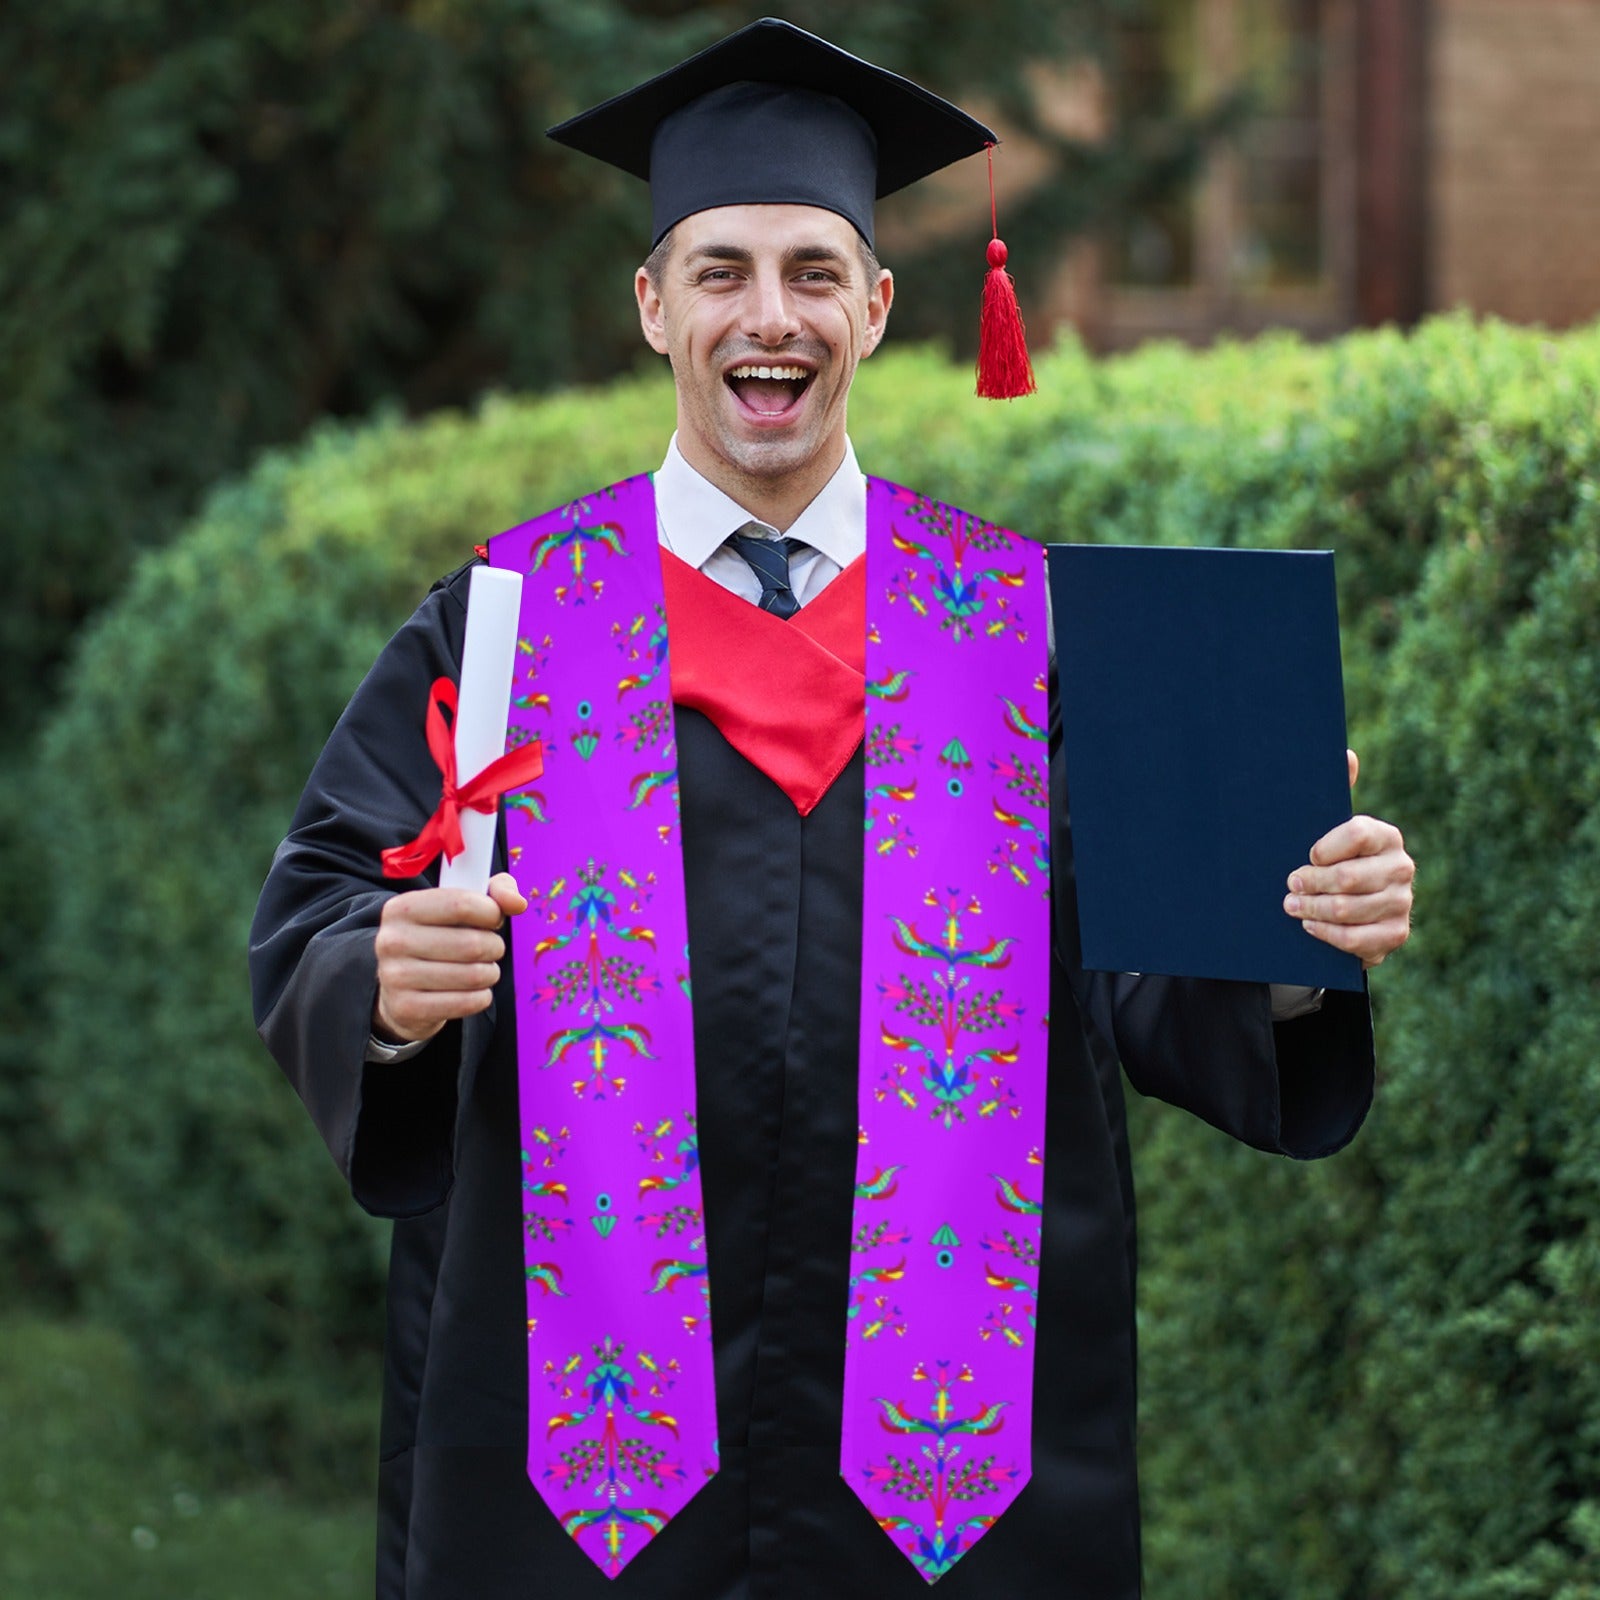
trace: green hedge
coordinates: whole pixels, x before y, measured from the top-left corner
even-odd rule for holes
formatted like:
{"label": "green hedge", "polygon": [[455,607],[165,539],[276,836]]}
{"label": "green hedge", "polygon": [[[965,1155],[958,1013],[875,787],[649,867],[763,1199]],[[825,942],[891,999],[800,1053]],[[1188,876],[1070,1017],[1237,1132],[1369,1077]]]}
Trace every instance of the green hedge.
{"label": "green hedge", "polygon": [[[1562,340],[1450,322],[1429,327],[1408,348],[1361,338],[1328,355],[1340,397],[1325,415],[1329,448],[1285,461],[1284,499],[1315,483],[1302,526],[1331,531],[1341,555],[1353,737],[1365,758],[1364,802],[1401,821],[1420,864],[1416,937],[1394,964],[1377,975],[1381,1094],[1368,1130],[1345,1157],[1302,1172],[1254,1160],[1172,1116],[1147,1115],[1143,1123],[1145,1427],[1154,1593],[1240,1596],[1573,1599],[1600,1594],[1600,1320],[1600,1258],[1593,1221],[1600,1213],[1600,422],[1600,341],[1592,331]],[[1267,510],[1237,531],[1252,541],[1279,513]]]}
{"label": "green hedge", "polygon": [[546,497],[620,474],[637,460],[635,443],[671,419],[660,385],[635,385],[606,395],[533,406],[488,405],[476,421],[451,416],[412,431],[395,422],[319,434],[295,455],[271,455],[243,482],[217,493],[188,535],[141,564],[126,595],[91,633],[45,741],[45,780],[62,796],[49,827],[51,915],[44,1098],[60,1154],[41,1210],[61,1261],[91,1314],[113,1319],[134,1339],[182,1419],[246,1463],[354,1480],[364,1476],[374,1422],[386,1231],[362,1219],[251,1026],[244,952],[253,903],[310,764],[353,686],[434,574],[470,556],[472,544]]}
{"label": "green hedge", "polygon": [[[1590,1222],[1600,1178],[1600,1006],[1600,330],[1559,337],[1441,319],[1409,338],[1373,333],[1315,349],[1281,338],[1199,354],[1160,346],[1105,364],[1065,347],[1040,362],[1041,397],[1004,407],[970,401],[970,377],[926,350],[885,354],[861,371],[853,432],[867,466],[1050,538],[1337,548],[1353,740],[1365,758],[1360,800],[1401,822],[1421,866],[1416,939],[1375,981],[1383,1078],[1371,1125],[1346,1155],[1309,1169],[1261,1158],[1160,1107],[1135,1108],[1143,1227],[1143,1420],[1150,1591],[1156,1600],[1371,1600],[1600,1595],[1599,1263]],[[184,540],[144,564],[130,592],[88,642],[47,744],[52,820],[47,1103],[58,1174],[46,1209],[63,1265],[220,1439],[280,1462],[359,1474],[373,1406],[381,1240],[340,1197],[330,1163],[250,1032],[241,952],[253,898],[305,771],[350,687],[428,580],[489,532],[593,484],[654,463],[671,416],[668,388],[639,379],[601,393],[489,404],[479,417],[326,432],[216,497]]]}

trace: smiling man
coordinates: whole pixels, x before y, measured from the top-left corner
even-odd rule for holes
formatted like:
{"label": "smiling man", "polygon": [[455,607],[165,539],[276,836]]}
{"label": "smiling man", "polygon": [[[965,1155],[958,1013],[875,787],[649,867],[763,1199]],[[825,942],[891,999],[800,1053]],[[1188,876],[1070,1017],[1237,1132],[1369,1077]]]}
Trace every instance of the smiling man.
{"label": "smiling man", "polygon": [[[1354,1135],[1373,1092],[1366,996],[1081,970],[1039,548],[970,514],[860,473],[845,430],[852,377],[882,339],[894,286],[872,252],[872,200],[993,139],[955,107],[785,24],[767,21],[554,131],[556,138],[650,180],[654,248],[634,281],[643,335],[674,371],[678,426],[659,471],[587,496],[490,540],[489,561],[526,574],[513,740],[541,739],[546,771],[505,808],[502,871],[484,896],[384,878],[380,853],[419,832],[441,796],[422,711],[461,662],[467,568],[440,582],[383,653],[327,743],[264,890],[251,945],[258,1022],[362,1204],[394,1219],[378,1587],[385,1600],[490,1600],[635,1594],[657,1600],[894,1600],[924,1591],[1025,1600],[1131,1600],[1139,1591],[1132,1206],[1119,1060],[1135,1083],[1267,1152],[1318,1157]],[[1357,816],[1285,864],[1288,914],[1372,966],[1406,939],[1413,867],[1391,825]]]}
{"label": "smiling man", "polygon": [[893,276],[879,266],[868,243],[837,213],[809,205],[744,205],[697,212],[678,222],[637,273],[635,285],[644,335],[653,349],[671,360],[678,396],[677,446],[687,464],[767,524],[785,530],[825,486],[845,458],[847,400],[857,364],[875,350],[883,335],[893,295]]}

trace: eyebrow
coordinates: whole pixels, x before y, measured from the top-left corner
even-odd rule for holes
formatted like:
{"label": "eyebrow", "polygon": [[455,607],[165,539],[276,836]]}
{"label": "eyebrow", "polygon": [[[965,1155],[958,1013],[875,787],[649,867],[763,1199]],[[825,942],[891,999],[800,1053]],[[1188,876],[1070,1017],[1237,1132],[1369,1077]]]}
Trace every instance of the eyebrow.
{"label": "eyebrow", "polygon": [[[830,245],[815,243],[792,246],[784,252],[781,263],[786,268],[812,263],[848,268],[851,260],[846,253]],[[685,257],[685,267],[703,261],[719,261],[737,265],[750,266],[754,264],[754,254],[746,247],[729,243],[713,243],[698,246]]]}

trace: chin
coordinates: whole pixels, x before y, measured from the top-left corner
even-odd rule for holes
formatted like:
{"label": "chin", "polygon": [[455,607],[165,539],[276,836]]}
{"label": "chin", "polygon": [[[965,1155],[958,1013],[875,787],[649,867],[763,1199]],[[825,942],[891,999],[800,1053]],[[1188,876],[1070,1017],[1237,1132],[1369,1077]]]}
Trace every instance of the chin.
{"label": "chin", "polygon": [[821,447],[821,441],[813,438],[773,438],[726,440],[720,453],[739,471],[750,477],[770,479],[783,477],[802,469],[814,459]]}

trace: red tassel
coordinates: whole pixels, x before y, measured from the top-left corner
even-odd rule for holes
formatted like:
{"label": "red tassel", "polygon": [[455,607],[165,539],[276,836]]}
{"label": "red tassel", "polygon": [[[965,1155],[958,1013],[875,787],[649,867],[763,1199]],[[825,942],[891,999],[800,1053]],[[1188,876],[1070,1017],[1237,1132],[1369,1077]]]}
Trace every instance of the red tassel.
{"label": "red tassel", "polygon": [[1026,344],[1025,331],[1012,278],[1006,270],[1007,246],[997,237],[991,144],[988,148],[991,201],[992,237],[987,250],[989,268],[984,285],[981,309],[976,392],[982,398],[1007,399],[1034,393],[1037,387]]}
{"label": "red tassel", "polygon": [[981,311],[976,393],[983,398],[1008,399],[1034,393],[1037,387],[1026,344],[1025,332],[1012,278],[1005,268],[1007,248],[997,237],[987,246],[990,269],[985,278]]}

